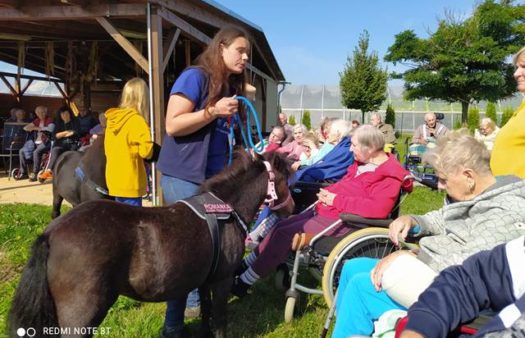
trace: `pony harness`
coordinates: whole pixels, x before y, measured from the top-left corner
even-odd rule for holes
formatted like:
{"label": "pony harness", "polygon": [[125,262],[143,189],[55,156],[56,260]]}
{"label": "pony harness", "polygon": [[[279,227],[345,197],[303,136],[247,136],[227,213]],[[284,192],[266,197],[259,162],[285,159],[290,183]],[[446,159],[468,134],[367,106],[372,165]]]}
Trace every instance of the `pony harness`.
{"label": "pony harness", "polygon": [[199,218],[207,221],[208,226],[212,240],[213,250],[213,258],[209,276],[213,275],[216,270],[218,263],[219,254],[221,250],[221,242],[219,224],[218,220],[224,222],[230,219],[233,215],[241,225],[246,234],[247,228],[245,224],[239,216],[231,206],[220,199],[211,192],[207,192],[185,199],[176,201],[176,203],[182,203],[189,207]]}
{"label": "pony harness", "polygon": [[109,196],[109,193],[107,189],[95,183],[95,182],[88,178],[81,166],[82,165],[80,165],[75,168],[74,173],[75,171],[75,176],[83,183],[84,183],[89,187],[95,191],[103,195],[108,196]]}

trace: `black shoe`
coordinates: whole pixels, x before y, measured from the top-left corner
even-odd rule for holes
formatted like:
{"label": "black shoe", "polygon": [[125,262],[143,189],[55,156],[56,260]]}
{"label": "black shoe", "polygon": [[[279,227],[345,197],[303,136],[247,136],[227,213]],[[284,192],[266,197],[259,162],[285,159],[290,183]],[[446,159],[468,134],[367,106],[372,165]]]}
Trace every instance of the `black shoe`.
{"label": "black shoe", "polygon": [[231,289],[231,293],[239,298],[242,298],[248,295],[251,286],[250,285],[243,282],[240,277],[236,277],[233,284]]}
{"label": "black shoe", "polygon": [[234,276],[239,276],[243,274],[248,268],[248,266],[244,260],[242,260],[240,265],[237,268],[234,273]]}
{"label": "black shoe", "polygon": [[29,175],[29,181],[33,182],[37,181],[37,174],[33,173]]}

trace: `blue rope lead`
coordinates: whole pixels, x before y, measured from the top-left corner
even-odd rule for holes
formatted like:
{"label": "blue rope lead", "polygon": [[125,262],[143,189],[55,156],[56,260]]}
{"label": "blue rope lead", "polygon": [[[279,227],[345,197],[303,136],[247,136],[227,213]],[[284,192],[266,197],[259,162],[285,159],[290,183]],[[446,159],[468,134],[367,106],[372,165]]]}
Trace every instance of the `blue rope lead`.
{"label": "blue rope lead", "polygon": [[[236,99],[244,103],[247,109],[247,117],[245,129],[244,127],[238,113],[234,114],[230,125],[229,140],[229,158],[228,165],[232,163],[233,151],[234,127],[235,123],[240,127],[241,135],[246,149],[253,149],[257,154],[262,154],[264,147],[263,138],[261,129],[256,109],[255,109],[250,100],[245,97],[241,96],[236,96]],[[260,141],[258,145],[254,145],[253,138],[251,131],[251,118],[252,114],[255,121],[256,131]]]}

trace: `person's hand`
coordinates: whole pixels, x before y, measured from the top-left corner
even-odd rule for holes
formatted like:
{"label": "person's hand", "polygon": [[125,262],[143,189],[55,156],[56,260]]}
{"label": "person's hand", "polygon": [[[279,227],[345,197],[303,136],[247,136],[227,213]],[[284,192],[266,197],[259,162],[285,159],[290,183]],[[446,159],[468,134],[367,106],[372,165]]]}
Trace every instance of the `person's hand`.
{"label": "person's hand", "polygon": [[324,189],[320,189],[320,191],[317,195],[319,202],[320,202],[326,205],[331,206],[333,205],[333,202],[336,196],[337,195]]}
{"label": "person's hand", "polygon": [[74,131],[70,130],[69,130],[65,132],[65,137],[70,137],[74,135]]}
{"label": "person's hand", "polygon": [[231,97],[223,97],[216,103],[214,107],[208,109],[208,111],[212,116],[217,117],[227,117],[231,116],[237,112],[239,104],[237,99],[233,96]]}
{"label": "person's hand", "polygon": [[414,219],[407,215],[403,215],[394,220],[389,226],[389,238],[396,246],[399,245],[399,237],[401,237],[404,241],[407,236],[410,229],[415,223]]}
{"label": "person's hand", "polygon": [[382,288],[382,279],[384,272],[397,257],[404,255],[413,255],[412,251],[404,250],[395,251],[395,252],[381,259],[371,271],[371,279],[375,289],[379,292]]}

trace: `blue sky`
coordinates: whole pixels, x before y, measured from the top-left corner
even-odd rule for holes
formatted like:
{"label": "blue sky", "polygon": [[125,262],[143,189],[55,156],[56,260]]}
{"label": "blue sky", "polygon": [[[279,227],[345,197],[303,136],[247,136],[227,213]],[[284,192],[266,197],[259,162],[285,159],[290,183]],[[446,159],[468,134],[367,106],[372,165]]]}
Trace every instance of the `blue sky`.
{"label": "blue sky", "polygon": [[[382,60],[389,46],[393,44],[395,35],[407,29],[413,29],[419,37],[428,38],[428,32],[436,29],[438,19],[445,17],[445,11],[451,11],[455,17],[465,18],[471,15],[478,1],[473,0],[303,0],[216,0],[214,1],[262,28],[265,33],[276,58],[287,80],[295,85],[306,84],[338,85],[339,81],[339,74],[357,44],[360,33],[366,29],[370,35],[370,50],[376,51]],[[391,64],[383,63],[389,71],[400,70]]]}

